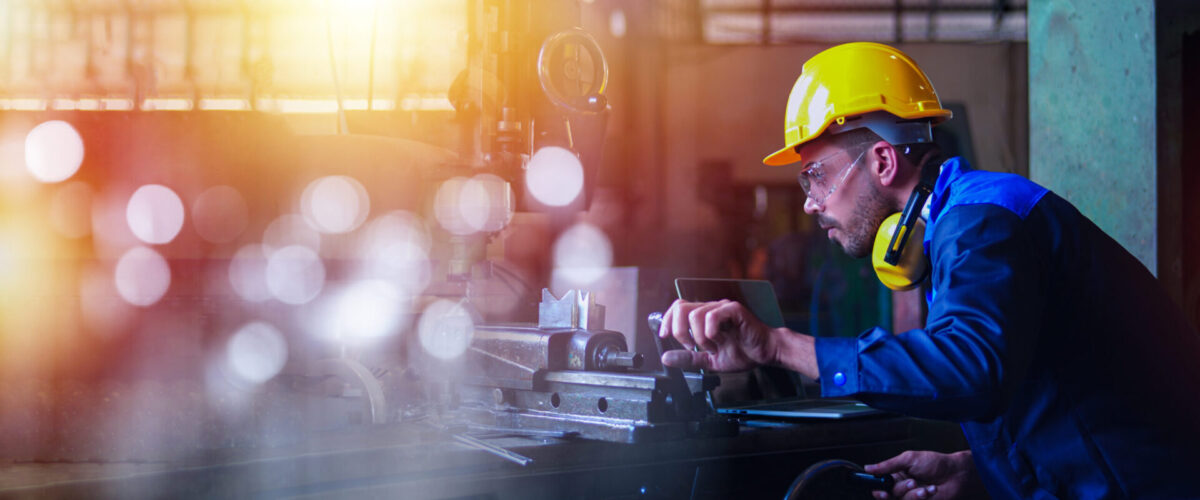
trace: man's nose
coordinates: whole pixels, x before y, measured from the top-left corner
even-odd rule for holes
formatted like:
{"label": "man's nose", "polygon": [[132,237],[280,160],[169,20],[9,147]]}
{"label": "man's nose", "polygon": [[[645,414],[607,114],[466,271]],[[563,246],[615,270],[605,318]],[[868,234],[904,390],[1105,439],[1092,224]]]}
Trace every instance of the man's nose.
{"label": "man's nose", "polygon": [[810,215],[814,215],[821,211],[822,205],[818,203],[810,197],[806,197],[804,205],[804,211]]}

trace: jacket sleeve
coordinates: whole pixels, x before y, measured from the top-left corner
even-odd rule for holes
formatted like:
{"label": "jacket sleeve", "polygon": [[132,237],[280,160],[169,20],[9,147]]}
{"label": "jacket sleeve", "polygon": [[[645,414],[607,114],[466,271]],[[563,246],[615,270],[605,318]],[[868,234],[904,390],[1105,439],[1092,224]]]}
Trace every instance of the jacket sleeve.
{"label": "jacket sleeve", "polygon": [[894,335],[881,328],[870,329],[856,338],[817,338],[816,349],[823,397],[853,396],[874,407],[920,417],[962,421],[989,419],[1001,411],[1007,394],[1020,383],[1028,366],[1037,337],[1046,295],[1044,261],[1021,218],[1007,209],[988,204],[952,206],[935,222],[930,246],[934,292],[925,329],[916,329]]}

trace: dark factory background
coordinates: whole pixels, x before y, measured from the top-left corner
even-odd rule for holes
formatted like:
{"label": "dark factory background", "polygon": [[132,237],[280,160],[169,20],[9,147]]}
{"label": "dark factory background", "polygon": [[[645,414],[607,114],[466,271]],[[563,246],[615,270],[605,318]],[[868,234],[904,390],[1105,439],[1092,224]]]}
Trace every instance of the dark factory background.
{"label": "dark factory background", "polygon": [[[891,43],[916,59],[955,118],[935,129],[935,141],[979,168],[1025,175],[1063,195],[1146,264],[1196,323],[1200,318],[1200,168],[1184,146],[1196,142],[1200,56],[1200,11],[1188,2],[1025,0],[334,0],[4,0],[0,5],[0,490],[69,495],[80,483],[117,497],[167,491],[178,467],[232,463],[265,450],[291,450],[352,433],[338,451],[371,448],[359,427],[404,421],[418,400],[446,403],[476,325],[538,321],[543,287],[556,297],[578,288],[606,307],[606,325],[657,370],[658,356],[645,316],[670,306],[677,277],[761,279],[773,283],[788,327],[821,336],[853,336],[877,324],[900,331],[923,325],[924,294],[889,291],[874,279],[869,261],[851,259],[828,242],[804,207],[796,167],[768,168],[760,160],[779,147],[786,97],[805,60],[836,43],[861,40]],[[291,488],[306,471],[254,470],[255,479],[199,495],[321,496],[351,483]],[[477,489],[444,497],[529,497],[530,490],[490,492],[484,480]],[[387,391],[389,414],[364,402],[378,386]],[[430,474],[431,496],[454,480]]]}

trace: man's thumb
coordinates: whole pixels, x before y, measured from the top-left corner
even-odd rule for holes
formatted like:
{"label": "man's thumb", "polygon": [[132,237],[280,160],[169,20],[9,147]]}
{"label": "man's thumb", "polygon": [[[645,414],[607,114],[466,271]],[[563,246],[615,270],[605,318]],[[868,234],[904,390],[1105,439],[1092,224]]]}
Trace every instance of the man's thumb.
{"label": "man's thumb", "polygon": [[710,367],[709,353],[677,349],[668,351],[662,354],[661,360],[664,365],[685,370],[707,369]]}

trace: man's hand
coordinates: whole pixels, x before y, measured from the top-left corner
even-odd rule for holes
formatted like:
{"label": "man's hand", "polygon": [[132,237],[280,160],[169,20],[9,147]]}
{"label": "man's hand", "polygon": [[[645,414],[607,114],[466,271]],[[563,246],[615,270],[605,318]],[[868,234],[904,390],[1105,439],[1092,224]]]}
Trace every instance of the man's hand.
{"label": "man's hand", "polygon": [[970,450],[949,454],[945,454],[928,451],[906,451],[901,454],[883,462],[865,466],[866,472],[873,474],[891,474],[896,483],[891,492],[876,491],[872,494],[879,499],[895,499],[912,500],[917,499],[938,500],[988,498],[976,473]]}
{"label": "man's hand", "polygon": [[[742,371],[764,364],[776,364],[779,359],[779,348],[775,332],[751,313],[742,303],[728,300],[700,303],[677,300],[665,314],[658,335],[663,338],[672,337],[689,350],[673,350],[664,353],[661,360],[664,365],[686,369],[703,369],[721,372]],[[694,352],[689,349],[698,346],[702,351]]]}

